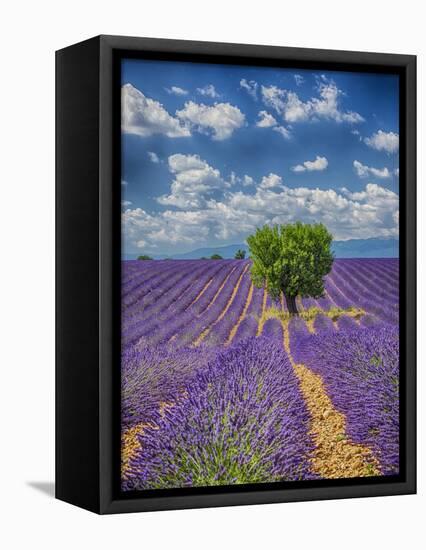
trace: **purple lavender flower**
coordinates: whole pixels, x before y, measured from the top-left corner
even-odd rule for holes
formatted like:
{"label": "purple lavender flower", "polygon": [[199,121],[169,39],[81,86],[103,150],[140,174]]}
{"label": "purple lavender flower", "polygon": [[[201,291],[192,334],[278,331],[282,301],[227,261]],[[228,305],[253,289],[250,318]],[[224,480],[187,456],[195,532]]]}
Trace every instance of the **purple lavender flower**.
{"label": "purple lavender flower", "polygon": [[261,337],[247,339],[219,354],[187,384],[185,392],[186,397],[168,409],[158,423],[158,429],[146,429],[140,437],[140,452],[130,461],[130,469],[123,483],[123,490],[249,483],[313,478],[308,457],[313,448],[309,434],[309,415],[291,365],[282,347],[270,340]]}
{"label": "purple lavender flower", "polygon": [[300,351],[307,366],[322,377],[329,395],[335,407],[346,415],[347,431],[353,442],[370,446],[380,462],[383,475],[397,474],[399,470],[399,334],[398,327],[383,326],[376,329],[360,329],[355,332],[340,332],[336,334],[313,336],[302,341]]}

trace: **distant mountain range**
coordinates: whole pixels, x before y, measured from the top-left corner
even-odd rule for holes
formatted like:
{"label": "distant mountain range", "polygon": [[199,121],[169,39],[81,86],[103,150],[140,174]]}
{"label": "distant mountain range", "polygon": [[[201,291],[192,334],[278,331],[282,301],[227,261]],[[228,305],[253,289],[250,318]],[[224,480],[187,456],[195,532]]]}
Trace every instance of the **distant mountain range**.
{"label": "distant mountain range", "polygon": [[[344,241],[333,241],[332,248],[336,258],[385,258],[390,257],[395,258],[399,257],[399,241],[395,239],[355,239]],[[211,247],[199,248],[186,253],[172,255],[168,256],[164,255],[154,256],[156,260],[168,258],[175,259],[198,259],[204,257],[208,258],[214,254],[218,254],[226,259],[234,258],[236,251],[240,249],[245,250],[248,258],[248,247],[244,244],[236,244],[220,247]],[[138,254],[128,254],[125,259],[136,259]]]}
{"label": "distant mountain range", "polygon": [[399,258],[399,241],[395,239],[373,239],[356,239],[345,241],[334,241],[332,247],[336,258]]}

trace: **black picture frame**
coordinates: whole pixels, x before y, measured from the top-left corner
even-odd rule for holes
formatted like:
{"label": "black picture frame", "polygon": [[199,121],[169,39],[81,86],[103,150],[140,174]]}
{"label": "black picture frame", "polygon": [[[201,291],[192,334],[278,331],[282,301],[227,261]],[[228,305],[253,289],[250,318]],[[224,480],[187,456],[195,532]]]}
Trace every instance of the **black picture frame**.
{"label": "black picture frame", "polygon": [[[139,38],[102,35],[60,50],[56,54],[56,497],[99,514],[343,498],[416,493],[416,56],[402,55]],[[176,60],[353,71],[395,73],[400,76],[400,251],[401,419],[401,473],[398,477],[365,478],[259,485],[148,492],[130,496],[120,493],[118,484],[120,443],[119,409],[120,403],[120,297],[118,283],[120,275],[120,159],[119,60],[123,57],[137,57],[161,60]]]}

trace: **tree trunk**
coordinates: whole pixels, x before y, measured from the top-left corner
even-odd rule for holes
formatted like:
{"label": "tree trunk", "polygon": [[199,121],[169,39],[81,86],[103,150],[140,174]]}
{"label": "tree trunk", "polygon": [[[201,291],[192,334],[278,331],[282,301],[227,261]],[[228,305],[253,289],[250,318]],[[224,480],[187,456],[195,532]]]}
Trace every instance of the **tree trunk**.
{"label": "tree trunk", "polygon": [[296,303],[296,297],[294,296],[289,296],[285,294],[285,297],[288,310],[291,316],[295,316],[299,315],[299,314]]}

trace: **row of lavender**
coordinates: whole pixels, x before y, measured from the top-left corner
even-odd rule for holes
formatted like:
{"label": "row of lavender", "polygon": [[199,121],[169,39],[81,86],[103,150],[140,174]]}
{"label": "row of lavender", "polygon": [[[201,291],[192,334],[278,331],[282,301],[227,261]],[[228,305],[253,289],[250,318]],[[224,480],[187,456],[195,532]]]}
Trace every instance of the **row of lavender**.
{"label": "row of lavender", "polygon": [[397,474],[399,470],[399,330],[397,325],[386,324],[368,328],[363,327],[357,330],[350,326],[337,332],[331,327],[324,327],[314,335],[310,334],[303,320],[295,318],[289,322],[290,351],[295,362],[304,364],[321,376],[327,392],[334,405],[346,418],[346,433],[353,442],[365,445],[372,449],[380,464],[381,472],[385,475]]}
{"label": "row of lavender", "polygon": [[[122,324],[123,346],[165,343],[174,340],[174,345],[188,345],[198,340],[204,331],[203,343],[214,345],[229,343],[232,329],[235,341],[257,334],[263,306],[270,307],[272,303],[269,297],[263,304],[263,289],[250,288],[249,261],[206,261],[166,261],[152,262],[126,262],[123,275]],[[379,322],[396,323],[398,319],[398,267],[393,260],[336,260],[331,274],[326,280],[326,296],[316,300],[308,298],[301,299],[302,308],[318,307],[326,311],[334,307],[344,308],[357,307],[367,311],[361,322],[367,326]],[[344,328],[351,324],[354,328],[354,320],[344,316],[337,322]],[[330,323],[320,315],[318,322]],[[285,309],[284,302],[277,307]],[[137,263],[142,264],[139,272]]]}
{"label": "row of lavender", "polygon": [[149,343],[153,344],[169,342],[172,338],[179,336],[177,343],[190,343],[191,337],[196,338],[198,325],[200,325],[198,333],[202,331],[202,324],[209,319],[213,321],[220,315],[219,308],[223,308],[232,293],[234,286],[246,267],[246,262],[232,261],[220,261],[176,262],[171,265],[166,264],[146,280],[144,277],[129,282],[132,288],[128,295],[122,298],[122,341],[124,346]]}
{"label": "row of lavender", "polygon": [[328,293],[340,307],[358,306],[370,314],[363,317],[358,328],[353,319],[344,316],[338,321],[338,332],[331,320],[319,315],[314,322],[316,335],[311,335],[302,319],[294,319],[290,322],[289,329],[291,351],[295,361],[303,363],[322,377],[326,390],[337,409],[345,414],[347,425],[347,435],[355,442],[369,446],[379,461],[382,473],[388,476],[399,472],[399,332],[398,328],[399,310],[399,260],[346,260],[336,261],[331,276],[327,278],[326,287]]}
{"label": "row of lavender", "polygon": [[[309,415],[290,362],[280,343],[261,338],[252,338],[219,352],[195,372],[181,388],[181,393],[170,407],[165,407],[162,414],[156,413],[155,422],[145,427],[141,440],[141,450],[130,462],[130,466],[122,484],[123,490],[135,490],[236,484],[309,479],[317,477],[312,473],[309,456],[313,449],[313,443],[309,435]],[[202,352],[180,350],[180,354],[200,353],[198,357],[186,357],[190,360],[203,360]],[[152,396],[144,394],[136,397],[149,400]]]}
{"label": "row of lavender", "polygon": [[[123,400],[123,428],[142,422],[145,426],[140,454],[135,455],[122,486],[125,490],[285,480],[310,479],[315,477],[310,467],[309,454],[312,449],[307,411],[290,362],[282,346],[282,326],[273,318],[265,323],[264,336],[245,340],[218,353],[213,347],[187,348],[173,351],[163,346],[148,349],[124,357]],[[334,405],[345,414],[347,421],[347,435],[355,442],[370,446],[379,460],[384,475],[398,473],[399,456],[398,399],[398,334],[395,326],[316,336],[304,332],[299,319],[290,321],[290,342],[292,355],[296,361],[304,363],[321,376]]]}

